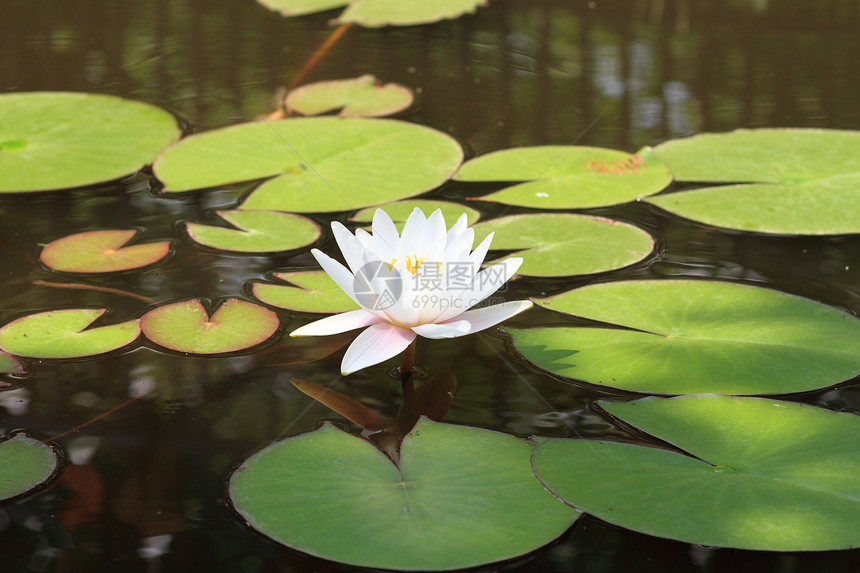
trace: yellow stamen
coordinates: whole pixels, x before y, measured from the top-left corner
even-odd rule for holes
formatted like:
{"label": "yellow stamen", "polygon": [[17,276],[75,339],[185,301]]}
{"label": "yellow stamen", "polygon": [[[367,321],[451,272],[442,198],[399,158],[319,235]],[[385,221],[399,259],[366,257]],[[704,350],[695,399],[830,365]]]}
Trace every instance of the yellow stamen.
{"label": "yellow stamen", "polygon": [[394,258],[392,258],[391,262],[386,264],[388,268],[389,272],[391,272],[396,263],[397,260]]}
{"label": "yellow stamen", "polygon": [[415,275],[420,267],[424,260],[425,259],[419,259],[416,254],[414,257],[415,263],[413,268],[412,259],[408,256],[406,256],[406,265],[407,271],[414,275]]}

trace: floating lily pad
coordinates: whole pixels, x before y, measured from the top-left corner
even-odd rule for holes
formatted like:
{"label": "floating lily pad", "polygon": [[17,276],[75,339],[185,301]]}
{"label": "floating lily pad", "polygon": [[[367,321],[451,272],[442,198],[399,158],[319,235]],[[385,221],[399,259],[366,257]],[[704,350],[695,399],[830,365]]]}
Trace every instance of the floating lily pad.
{"label": "floating lily pad", "polygon": [[528,467],[532,445],[512,436],[481,429],[447,425],[422,419],[403,441],[399,468],[368,442],[327,425],[318,430],[275,443],[247,459],[230,478],[229,494],[236,509],[253,528],[289,547],[331,560],[366,567],[405,570],[442,570],[463,568],[507,559],[532,551],[561,535],[579,515],[553,497],[534,478]]}
{"label": "floating lily pad", "polygon": [[0,458],[3,462],[0,466],[0,502],[17,497],[42,485],[54,475],[58,466],[58,458],[53,449],[45,444],[22,433],[19,433],[0,443]]}
{"label": "floating lily pad", "polygon": [[316,241],[321,235],[319,226],[306,218],[296,215],[273,211],[215,211],[219,216],[240,230],[190,223],[186,223],[186,229],[190,237],[196,242],[212,248],[229,251],[250,252],[270,252],[287,251],[308,245]]}
{"label": "floating lily pad", "polygon": [[671,398],[650,398],[628,403],[600,403],[607,411],[639,429],[680,448],[691,455],[652,447],[588,440],[546,440],[539,442],[532,461],[535,472],[549,489],[574,506],[611,523],[641,532],[700,545],[775,551],[818,551],[860,547],[857,517],[860,507],[860,451],[856,446],[860,437],[860,416],[834,412],[806,405],[762,399],[708,395]]}
{"label": "floating lily pad", "polygon": [[121,348],[136,340],[140,333],[138,319],[112,325],[95,328],[86,328],[106,312],[106,309],[67,309],[45,312],[24,316],[6,324],[0,330],[0,349],[15,355],[36,358],[76,358],[97,355]]}
{"label": "floating lily pad", "polygon": [[582,215],[566,214],[539,214],[504,217],[474,226],[477,244],[491,232],[495,232],[490,248],[494,250],[515,250],[511,255],[525,259],[517,273],[534,276],[562,276],[602,272],[628,266],[645,258],[654,248],[653,238],[646,232],[632,225],[608,219]]}
{"label": "floating lily pad", "polygon": [[431,23],[446,19],[456,18],[466,13],[473,13],[478,6],[487,4],[487,0],[437,0],[430,2],[418,0],[259,0],[261,4],[286,16],[292,16],[318,12],[344,6],[348,6],[337,21],[341,23],[355,23],[367,27],[379,27],[387,25],[410,25]]}
{"label": "floating lily pad", "polygon": [[131,173],[151,162],[161,150],[178,139],[180,132],[173,117],[164,110],[142,103],[105,95],[57,92],[0,94],[0,192],[24,192],[69,188],[109,181]]}
{"label": "floating lily pad", "polygon": [[548,209],[588,208],[623,203],[656,193],[667,187],[672,180],[672,174],[649,147],[634,154],[603,148],[567,146],[541,146],[502,150],[475,158],[462,165],[454,178],[460,181],[520,181],[524,182],[477,199],[521,206]]}
{"label": "floating lily pad", "polygon": [[0,351],[0,373],[17,374],[22,374],[24,371],[23,365],[17,357],[2,351]]}
{"label": "floating lily pad", "polygon": [[271,177],[248,196],[240,208],[244,210],[266,210],[296,212],[322,212],[350,210],[416,195],[440,185],[450,177],[462,161],[462,149],[451,137],[432,129],[394,120],[322,117],[293,119],[237,125],[186,138],[163,152],[155,163],[154,170],[169,191],[179,192]]}
{"label": "floating lily pad", "polygon": [[476,210],[459,204],[444,201],[426,200],[418,200],[401,201],[364,209],[356,213],[350,220],[358,222],[371,223],[376,209],[381,208],[389,215],[399,231],[402,231],[402,226],[415,208],[419,208],[428,216],[436,210],[440,209],[449,227],[465,212],[467,216],[468,225],[473,225],[480,217],[480,213]]}
{"label": "floating lily pad", "polygon": [[677,180],[693,181],[746,183],[672,193],[648,199],[651,203],[680,216],[707,224],[739,230],[769,233],[815,235],[860,233],[860,220],[855,216],[860,210],[860,195],[856,191],[860,183],[860,132],[810,129],[743,130],[722,134],[704,134],[663,143],[655,151],[674,172]]}
{"label": "floating lily pad", "polygon": [[355,79],[323,81],[300,87],[290,92],[284,102],[287,108],[305,115],[317,115],[340,109],[339,117],[376,117],[394,114],[407,108],[412,104],[413,98],[411,90],[398,84],[382,84],[372,75],[364,75]]}
{"label": "floating lily pad", "polygon": [[674,280],[612,282],[587,286],[545,299],[535,299],[535,303],[546,308],[613,325],[606,327],[541,328],[510,331],[517,350],[525,359],[556,375],[629,391],[668,394],[718,393],[729,394],[782,394],[826,387],[860,374],[860,321],[851,315],[818,302],[767,289],[723,282]]}
{"label": "floating lily pad", "polygon": [[262,343],[272,337],[279,327],[279,320],[275,313],[260,306],[236,299],[229,299],[222,303],[210,317],[200,300],[193,299],[159,307],[146,313],[141,319],[141,329],[146,337],[159,345],[172,350],[193,354],[216,354],[240,351]]}
{"label": "floating lily pad", "polygon": [[274,277],[290,283],[296,286],[289,286],[261,283],[254,283],[252,287],[253,295],[259,300],[272,306],[302,312],[325,313],[338,313],[358,309],[359,305],[354,301],[323,271],[312,271],[308,272],[292,272],[274,273]]}
{"label": "floating lily pad", "polygon": [[154,263],[165,257],[170,251],[171,241],[161,241],[124,247],[138,232],[134,230],[105,230],[87,232],[70,235],[53,241],[44,247],[39,258],[47,266],[58,271],[84,273],[100,273],[121,271],[143,267]]}

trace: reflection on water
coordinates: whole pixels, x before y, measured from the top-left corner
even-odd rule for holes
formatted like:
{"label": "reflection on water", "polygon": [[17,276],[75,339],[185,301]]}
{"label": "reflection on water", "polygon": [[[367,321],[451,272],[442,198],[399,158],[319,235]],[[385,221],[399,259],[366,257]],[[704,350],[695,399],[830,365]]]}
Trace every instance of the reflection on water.
{"label": "reflection on water", "polygon": [[[306,79],[352,78],[365,73],[415,88],[418,103],[400,117],[452,133],[474,154],[516,145],[577,143],[631,149],[699,131],[768,126],[860,128],[860,109],[854,104],[860,73],[860,13],[855,2],[636,0],[619,1],[497,0],[474,16],[430,26],[385,30],[350,29]],[[310,429],[331,414],[288,383],[293,376],[343,392],[385,415],[394,415],[400,390],[383,365],[340,379],[338,344],[329,359],[279,340],[251,356],[202,359],[166,354],[144,345],[131,352],[60,364],[32,362],[24,379],[5,378],[19,387],[0,393],[0,432],[26,427],[50,438],[111,413],[58,440],[69,454],[69,467],[55,488],[0,510],[2,571],[330,571],[330,564],[278,548],[240,525],[222,503],[223,480],[245,456],[268,441]],[[101,0],[5,0],[0,3],[0,91],[67,90],[113,93],[156,103],[176,112],[192,132],[255,118],[272,111],[275,94],[329,35],[328,14],[285,20],[249,0],[145,0],[136,3]],[[175,238],[178,244],[171,262],[144,271],[80,280],[165,301],[247,295],[247,282],[276,269],[314,266],[312,258],[303,253],[250,257],[201,251],[176,232],[177,220],[203,220],[210,209],[232,207],[249,185],[171,200],[158,195],[159,185],[146,172],[94,189],[0,199],[0,322],[36,310],[76,306],[108,306],[116,320],[139,317],[147,307],[126,297],[32,285],[34,280],[69,280],[38,266],[38,245],[72,232],[123,226],[143,227],[147,238]],[[651,262],[596,278],[686,276],[722,278],[761,284],[860,311],[860,242],[855,238],[764,237],[702,228],[639,203],[591,211],[637,224],[657,236],[660,251]],[[506,354],[502,338],[484,334],[418,346],[418,364],[455,366],[459,387],[447,421],[527,434],[601,436],[622,434],[588,405],[609,391],[563,384],[528,369]],[[782,555],[701,548],[624,531],[587,518],[551,547],[502,569],[574,571],[706,571],[753,564],[761,571],[856,570],[857,552]],[[552,294],[596,280],[579,277],[568,280],[522,279],[511,285],[510,299]],[[860,411],[858,389],[848,386],[801,397],[837,409]],[[518,319],[520,324],[553,324],[562,319],[537,309]],[[477,188],[451,183],[433,194],[454,199]],[[487,217],[521,211],[488,204],[481,207]],[[280,314],[288,329],[307,319]]]}

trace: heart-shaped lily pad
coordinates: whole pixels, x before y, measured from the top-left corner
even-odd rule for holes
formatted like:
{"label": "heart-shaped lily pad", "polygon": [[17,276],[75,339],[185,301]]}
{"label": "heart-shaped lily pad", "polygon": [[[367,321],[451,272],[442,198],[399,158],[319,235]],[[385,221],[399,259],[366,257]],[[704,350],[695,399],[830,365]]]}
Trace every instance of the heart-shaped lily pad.
{"label": "heart-shaped lily pad", "polygon": [[0,351],[0,373],[17,374],[22,374],[24,371],[23,365],[17,357],[2,351]]}
{"label": "heart-shaped lily pad", "polygon": [[353,79],[324,81],[303,86],[290,92],[284,102],[288,109],[306,115],[316,115],[340,109],[339,117],[376,117],[394,114],[407,108],[412,104],[413,98],[411,90],[398,84],[382,84],[372,75],[365,75]]}
{"label": "heart-shaped lily pad", "polygon": [[583,440],[547,440],[539,442],[532,459],[534,471],[549,489],[572,505],[613,524],[649,534],[701,545],[775,551],[817,551],[860,547],[860,529],[856,526],[860,509],[860,451],[860,417],[799,404],[762,399],[707,395],[672,398],[650,398],[628,403],[600,403],[607,411],[628,423],[691,454],[624,443]]}
{"label": "heart-shaped lily pad", "polygon": [[419,208],[428,216],[439,208],[450,228],[464,212],[467,216],[468,225],[472,225],[480,218],[480,214],[477,210],[455,203],[445,201],[427,200],[418,199],[416,200],[406,200],[363,209],[356,213],[350,220],[358,222],[371,223],[376,209],[381,208],[389,215],[399,231],[402,231],[402,226],[415,208]]}
{"label": "heart-shaped lily pad", "polygon": [[0,349],[15,355],[36,358],[76,358],[97,355],[121,348],[136,340],[140,333],[138,319],[112,325],[95,328],[86,328],[106,312],[106,309],[67,309],[45,312],[24,316],[6,324],[0,330]]}
{"label": "heart-shaped lily pad", "polygon": [[431,23],[446,19],[456,18],[466,13],[473,13],[477,6],[486,4],[488,0],[437,0],[430,2],[422,0],[258,0],[264,5],[286,16],[292,16],[318,12],[344,6],[348,6],[337,21],[341,23],[355,23],[367,27],[379,27],[389,25],[410,25]]}
{"label": "heart-shaped lily pad", "polygon": [[275,443],[247,459],[230,478],[229,494],[236,509],[253,528],[285,545],[326,559],[366,567],[405,570],[442,570],[463,568],[507,559],[532,551],[561,535],[579,515],[553,497],[535,479],[528,466],[532,445],[513,436],[476,428],[447,425],[422,419],[403,440],[399,467],[368,442],[327,425],[316,431]]}
{"label": "heart-shaped lily pad", "polygon": [[22,433],[19,433],[8,439],[0,442],[0,461],[0,502],[20,496],[42,485],[54,475],[58,466],[58,458],[53,449],[45,444]]}
{"label": "heart-shaped lily pad", "polygon": [[41,253],[40,258],[45,265],[57,271],[83,273],[105,273],[140,268],[154,263],[165,257],[170,251],[171,241],[162,241],[129,246],[125,246],[138,232],[134,230],[104,230],[74,234],[53,241],[45,246]]}
{"label": "heart-shaped lily pad", "polygon": [[383,203],[418,194],[438,186],[450,177],[462,161],[462,149],[451,137],[432,129],[394,120],[353,118],[318,117],[245,124],[207,132],[184,139],[161,154],[154,166],[156,174],[165,184],[168,191],[179,192],[271,177],[251,194],[239,208],[246,210],[266,210],[296,212],[324,212],[348,210]]}
{"label": "heart-shaped lily pad", "polygon": [[810,390],[832,385],[860,374],[860,321],[846,313],[814,301],[768,289],[724,282],[679,280],[618,281],[591,285],[545,299],[535,299],[535,303],[546,308],[609,324],[616,327],[541,328],[510,331],[517,351],[530,362],[560,376],[631,391],[665,394],[719,393],[728,394],[780,394]]}
{"label": "heart-shaped lily pad", "polygon": [[478,224],[474,227],[476,245],[491,232],[495,232],[490,248],[494,250],[514,250],[513,256],[521,256],[524,261],[517,273],[534,276],[561,276],[596,273],[625,267],[644,259],[654,248],[653,238],[646,232],[632,225],[599,217],[569,214],[537,214],[505,217]]}
{"label": "heart-shaped lily pad", "polygon": [[235,352],[261,344],[273,336],[279,326],[279,320],[275,313],[260,306],[236,299],[226,299],[210,317],[200,300],[193,299],[186,301],[161,306],[150,311],[141,318],[141,329],[146,337],[160,346],[177,351],[192,354],[217,354]]}
{"label": "heart-shaped lily pad", "polygon": [[69,188],[109,181],[131,173],[151,162],[162,149],[178,139],[180,132],[174,118],[167,112],[153,106],[108,95],[56,92],[0,94],[0,192],[24,192]]}
{"label": "heart-shaped lily pad", "polygon": [[274,273],[274,277],[290,283],[296,286],[289,286],[261,283],[254,283],[252,287],[253,295],[259,300],[265,303],[276,307],[303,312],[326,313],[338,313],[356,309],[360,307],[323,271],[312,271],[308,272],[290,272]]}
{"label": "heart-shaped lily pad", "polygon": [[552,209],[588,208],[623,203],[656,193],[667,187],[672,180],[672,173],[648,147],[634,154],[604,148],[565,146],[541,146],[502,150],[478,157],[463,164],[454,178],[459,181],[520,181],[524,182],[477,199],[519,206]]}
{"label": "heart-shaped lily pad", "polygon": [[186,222],[186,229],[190,237],[196,242],[212,248],[229,251],[248,252],[270,252],[287,251],[308,245],[316,241],[321,234],[319,226],[304,217],[287,213],[272,211],[215,211],[219,216],[239,229],[231,229]]}
{"label": "heart-shaped lily pad", "polygon": [[759,130],[741,130],[724,134],[703,134],[662,144],[655,151],[674,172],[677,179],[685,181],[728,182],[745,184],[697,189],[652,197],[648,201],[677,215],[707,224],[739,230],[772,233],[814,235],[860,233],[860,195],[856,191],[860,183],[860,132],[810,129],[763,129]]}

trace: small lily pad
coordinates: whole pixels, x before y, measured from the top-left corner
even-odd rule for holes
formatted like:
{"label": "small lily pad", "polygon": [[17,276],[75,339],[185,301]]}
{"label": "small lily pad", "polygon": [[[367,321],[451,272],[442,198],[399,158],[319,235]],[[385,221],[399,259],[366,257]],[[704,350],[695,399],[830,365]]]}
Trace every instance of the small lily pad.
{"label": "small lily pad", "polygon": [[517,350],[528,361],[559,376],[630,391],[664,394],[687,394],[716,392],[726,394],[784,394],[826,387],[860,374],[860,321],[851,315],[818,302],[764,288],[723,282],[679,280],[614,281],[582,287],[545,299],[534,299],[535,303],[549,309],[612,325],[608,327],[568,327],[509,330]]}
{"label": "small lily pad", "polygon": [[161,154],[154,165],[156,176],[165,183],[167,191],[179,192],[272,177],[251,193],[239,207],[244,210],[266,210],[292,212],[324,212],[348,210],[388,202],[422,193],[443,183],[452,175],[462,160],[462,150],[457,142],[443,133],[428,128],[394,120],[379,119],[320,117],[250,123],[207,132],[184,139]]}
{"label": "small lily pad", "polygon": [[10,438],[0,442],[0,458],[3,462],[0,466],[0,502],[20,496],[42,485],[54,475],[58,467],[58,458],[53,449],[47,445],[22,433],[19,433]]}
{"label": "small lily pad", "polygon": [[6,352],[0,351],[0,373],[16,374],[20,374],[24,373],[23,363],[16,357]]}
{"label": "small lily pad", "polygon": [[856,528],[860,502],[860,453],[856,446],[860,437],[860,417],[804,405],[763,399],[706,395],[671,398],[649,398],[627,403],[599,402],[609,413],[642,430],[681,449],[686,453],[624,443],[586,440],[541,440],[532,458],[534,472],[548,488],[570,504],[613,524],[648,534],[700,545],[774,551],[820,551],[860,547],[860,529]]}
{"label": "small lily pad", "polygon": [[175,120],[169,113],[153,106],[108,95],[58,92],[0,94],[0,193],[53,190],[76,187],[109,181],[134,172],[152,161],[161,150],[178,139],[180,132]]}
{"label": "small lily pad", "polygon": [[356,213],[350,221],[371,223],[376,209],[381,208],[387,213],[400,231],[402,231],[402,226],[415,208],[420,208],[427,216],[439,208],[450,227],[464,212],[467,216],[468,225],[473,225],[480,217],[480,213],[475,209],[451,202],[419,199],[401,201],[363,209]]}
{"label": "small lily pad", "polygon": [[200,300],[194,299],[158,307],[148,312],[141,319],[141,328],[145,336],[156,344],[175,351],[193,354],[218,354],[240,351],[260,344],[271,338],[279,328],[279,320],[275,313],[260,306],[236,299],[227,299],[210,317]]}
{"label": "small lily pad", "polygon": [[139,268],[155,263],[168,255],[171,245],[170,241],[162,241],[129,246],[125,246],[138,232],[134,230],[104,230],[74,234],[53,241],[44,247],[40,256],[41,261],[47,266],[57,271],[83,273],[101,273],[122,271]]}
{"label": "small lily pad", "polygon": [[624,203],[659,192],[672,182],[672,173],[648,147],[634,154],[604,148],[565,146],[541,146],[502,150],[478,157],[463,164],[453,179],[460,181],[490,182],[497,181],[521,181],[523,182],[477,199],[513,205],[546,209],[590,208]]}
{"label": "small lily pad", "polygon": [[413,98],[411,90],[398,84],[382,84],[372,75],[365,75],[353,79],[324,81],[303,86],[290,92],[284,102],[288,109],[308,116],[321,114],[340,109],[339,117],[375,117],[391,115],[408,108],[412,104]]}
{"label": "small lily pad", "polygon": [[811,129],[759,129],[720,134],[704,134],[663,143],[655,150],[681,181],[728,182],[744,184],[695,189],[657,196],[648,201],[677,215],[710,225],[745,231],[786,234],[819,235],[860,233],[860,221],[856,215],[860,210],[860,195],[856,191],[860,183],[860,132]]}
{"label": "small lily pad", "polygon": [[534,276],[561,276],[596,273],[621,268],[643,260],[654,248],[653,238],[646,232],[632,225],[608,219],[583,215],[567,214],[537,214],[504,217],[475,225],[475,244],[479,242],[491,232],[495,232],[490,248],[494,250],[515,250],[510,256],[523,257],[523,263],[517,273]]}
{"label": "small lily pad", "polygon": [[430,2],[423,0],[259,0],[261,4],[286,16],[302,15],[348,6],[338,19],[338,23],[355,23],[367,27],[379,27],[389,25],[410,25],[431,23],[446,19],[456,18],[466,13],[473,13],[478,6],[487,4],[487,0],[437,0]]}
{"label": "small lily pad", "polygon": [[186,229],[192,240],[205,246],[222,250],[255,253],[286,251],[306,246],[316,241],[321,235],[319,226],[305,218],[297,215],[272,211],[215,211],[219,216],[233,225],[239,230],[187,222]]}
{"label": "small lily pad", "polygon": [[230,478],[228,492],[236,510],[253,528],[287,546],[329,560],[365,567],[404,570],[439,570],[458,569],[508,559],[534,550],[561,535],[578,518],[578,513],[549,494],[528,469],[532,445],[513,436],[481,429],[448,425],[422,419],[403,440],[399,467],[368,442],[327,425],[315,431],[272,444],[245,461]]}
{"label": "small lily pad", "polygon": [[308,272],[291,272],[273,273],[276,278],[291,283],[296,286],[289,286],[261,283],[254,283],[252,287],[253,295],[259,300],[272,306],[302,312],[325,313],[337,313],[358,309],[359,305],[354,301],[323,271],[312,271]]}
{"label": "small lily pad", "polygon": [[138,319],[107,326],[86,329],[88,326],[105,313],[107,309],[65,309],[45,312],[24,316],[6,324],[0,330],[0,349],[18,356],[38,358],[76,358],[96,355],[112,351],[126,346],[136,340],[140,333]]}

